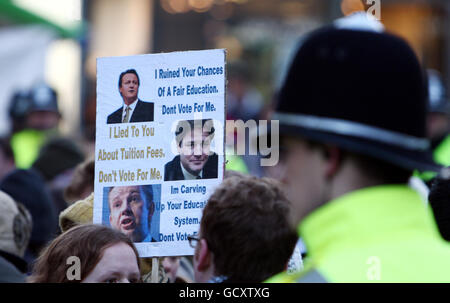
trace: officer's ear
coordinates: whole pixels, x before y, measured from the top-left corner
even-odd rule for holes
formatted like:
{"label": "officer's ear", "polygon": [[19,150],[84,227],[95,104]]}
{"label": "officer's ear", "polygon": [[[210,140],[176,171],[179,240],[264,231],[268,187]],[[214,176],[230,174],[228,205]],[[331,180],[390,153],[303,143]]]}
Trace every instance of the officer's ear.
{"label": "officer's ear", "polygon": [[343,153],[341,149],[336,146],[330,145],[326,145],[324,146],[323,147],[323,154],[326,161],[325,174],[326,178],[329,178],[335,175],[339,169],[341,165],[343,157]]}
{"label": "officer's ear", "polygon": [[197,248],[195,252],[194,258],[196,259],[197,269],[200,272],[206,271],[210,268],[212,259],[212,254],[205,239],[200,239],[199,243],[197,244]]}

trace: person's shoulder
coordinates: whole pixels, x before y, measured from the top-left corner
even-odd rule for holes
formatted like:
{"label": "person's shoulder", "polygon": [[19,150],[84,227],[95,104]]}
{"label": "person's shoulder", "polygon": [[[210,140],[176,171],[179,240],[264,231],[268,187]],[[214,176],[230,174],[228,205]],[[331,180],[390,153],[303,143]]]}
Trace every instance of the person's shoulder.
{"label": "person's shoulder", "polygon": [[164,181],[182,180],[184,178],[180,178],[182,174],[180,166],[180,156],[178,155],[164,165]]}
{"label": "person's shoulder", "polygon": [[119,113],[121,114],[123,109],[123,107],[120,107],[108,116],[109,117],[116,115]]}
{"label": "person's shoulder", "polygon": [[208,167],[217,169],[218,163],[218,155],[215,153],[214,153],[208,157],[208,161],[207,163]]}
{"label": "person's shoulder", "polygon": [[265,283],[292,283],[295,281],[292,276],[293,275],[289,275],[285,272],[283,272],[275,275],[264,281],[262,282]]}
{"label": "person's shoulder", "polygon": [[177,164],[180,163],[180,155],[175,156],[172,160],[171,160],[165,164],[165,167],[169,167]]}
{"label": "person's shoulder", "polygon": [[326,283],[330,282],[315,268],[310,268],[310,269],[292,273],[283,272],[276,275],[264,281],[264,283]]}
{"label": "person's shoulder", "polygon": [[122,112],[122,106],[115,111],[109,115],[108,115],[107,119],[107,123],[116,123],[117,121],[121,122]]}
{"label": "person's shoulder", "polygon": [[138,99],[138,105],[142,106],[143,107],[152,107],[152,108],[154,107],[154,103],[153,102],[145,101],[144,101],[140,99]]}
{"label": "person's shoulder", "polygon": [[154,120],[154,103],[152,102],[148,102],[138,99],[138,101],[136,105],[135,110],[131,119],[131,122],[150,122]]}
{"label": "person's shoulder", "polygon": [[0,257],[0,283],[24,283],[25,281],[25,275],[19,272],[19,270],[12,264],[2,257]]}
{"label": "person's shoulder", "polygon": [[210,159],[214,161],[218,161],[218,154],[214,152],[213,153],[213,154],[209,156]]}
{"label": "person's shoulder", "polygon": [[148,233],[146,236],[141,242],[159,242],[154,238],[153,238],[152,234]]}
{"label": "person's shoulder", "polygon": [[206,163],[204,168],[203,169],[203,178],[206,179],[217,178],[218,168],[218,155],[215,153],[211,154],[213,155],[209,155],[208,160]]}

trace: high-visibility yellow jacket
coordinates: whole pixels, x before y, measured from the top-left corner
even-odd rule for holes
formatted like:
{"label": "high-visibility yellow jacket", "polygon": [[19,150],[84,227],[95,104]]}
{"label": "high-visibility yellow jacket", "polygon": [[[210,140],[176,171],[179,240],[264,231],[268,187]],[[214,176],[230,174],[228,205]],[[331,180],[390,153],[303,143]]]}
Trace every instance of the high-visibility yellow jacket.
{"label": "high-visibility yellow jacket", "polygon": [[436,162],[445,166],[450,166],[450,135],[448,135],[437,147],[434,151],[433,153],[434,159]]}
{"label": "high-visibility yellow jacket", "polygon": [[11,139],[11,146],[13,151],[16,167],[22,169],[26,169],[30,168],[38,156],[40,149],[45,142],[46,136],[45,132],[33,129],[26,129],[14,134]]}
{"label": "high-visibility yellow jacket", "polygon": [[283,273],[271,278],[266,282],[450,282],[450,245],[440,237],[431,211],[416,192],[405,185],[390,185],[366,188],[346,194],[326,204],[313,212],[302,221],[298,229],[308,250],[308,254],[304,271],[298,275],[290,275]]}
{"label": "high-visibility yellow jacket", "polygon": [[225,169],[228,170],[232,170],[240,172],[244,174],[248,174],[248,170],[247,166],[244,161],[240,156],[236,155],[230,153],[226,155],[227,162],[226,163]]}
{"label": "high-visibility yellow jacket", "polygon": [[[434,149],[433,154],[433,158],[435,162],[444,166],[450,166],[450,134]],[[418,173],[420,172],[415,172],[415,176],[419,177],[420,178],[424,181],[428,181],[435,177],[437,173],[433,172],[426,172]]]}

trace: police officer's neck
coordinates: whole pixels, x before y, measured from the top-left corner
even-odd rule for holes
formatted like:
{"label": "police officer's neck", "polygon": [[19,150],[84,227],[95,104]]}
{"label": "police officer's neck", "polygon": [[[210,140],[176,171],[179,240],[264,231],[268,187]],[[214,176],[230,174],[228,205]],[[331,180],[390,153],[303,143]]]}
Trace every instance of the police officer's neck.
{"label": "police officer's neck", "polygon": [[376,178],[372,175],[365,172],[362,168],[357,165],[357,163],[350,158],[345,158],[342,162],[339,167],[334,176],[330,178],[328,186],[328,201],[335,199],[343,195],[359,189],[380,185],[384,183],[383,181]]}

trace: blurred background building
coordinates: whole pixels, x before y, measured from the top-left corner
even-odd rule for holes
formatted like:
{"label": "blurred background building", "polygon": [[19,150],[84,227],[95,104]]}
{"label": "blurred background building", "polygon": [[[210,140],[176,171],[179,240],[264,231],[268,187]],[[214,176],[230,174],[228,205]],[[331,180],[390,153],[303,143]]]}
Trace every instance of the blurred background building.
{"label": "blurred background building", "polygon": [[[295,45],[304,34],[337,18],[355,11],[367,9],[375,1],[357,0],[115,0],[0,0],[0,73],[2,88],[0,92],[0,134],[5,137],[11,129],[7,110],[10,99],[17,89],[26,88],[38,81],[45,81],[57,91],[61,115],[60,126],[61,132],[79,137],[92,144],[95,132],[95,100],[96,58],[106,56],[118,56],[151,53],[218,48],[227,48],[229,91],[229,118],[259,118],[273,99]],[[381,0],[381,20],[387,30],[401,35],[412,45],[424,66],[441,72],[449,89],[450,60],[450,0]],[[239,110],[240,102],[244,102],[243,109]]]}

